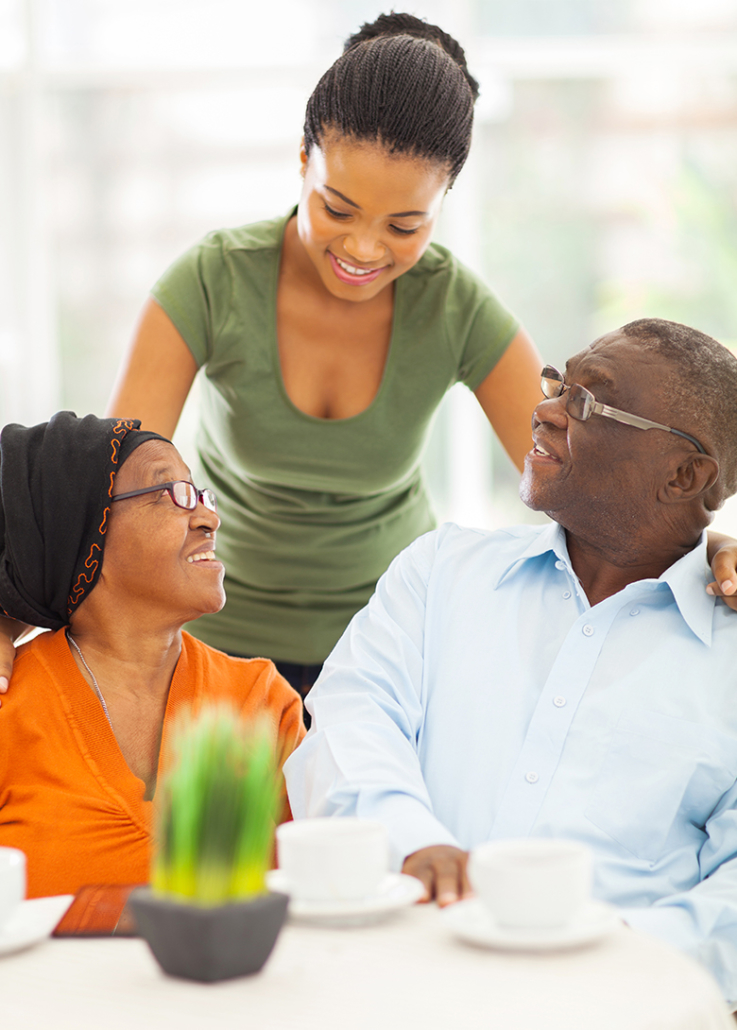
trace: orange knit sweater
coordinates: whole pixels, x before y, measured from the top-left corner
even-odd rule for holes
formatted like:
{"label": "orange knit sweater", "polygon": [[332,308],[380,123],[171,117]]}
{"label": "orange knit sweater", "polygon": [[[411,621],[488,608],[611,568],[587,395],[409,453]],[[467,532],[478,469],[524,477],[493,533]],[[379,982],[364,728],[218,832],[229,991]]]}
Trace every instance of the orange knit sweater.
{"label": "orange knit sweater", "polygon": [[[143,800],[144,784],[128,768],[99,702],[77,668],[63,631],[43,634],[19,649],[10,689],[0,709],[0,845],[21,848],[27,855],[28,897],[76,892],[82,885],[145,883],[149,878],[152,802]],[[159,762],[159,777],[167,764],[167,733],[178,713],[189,706],[194,712],[206,701],[228,700],[246,717],[262,713],[273,719],[280,767],[304,735],[300,699],[267,659],[234,659],[183,633],[183,649],[173,676],[166,709]]]}

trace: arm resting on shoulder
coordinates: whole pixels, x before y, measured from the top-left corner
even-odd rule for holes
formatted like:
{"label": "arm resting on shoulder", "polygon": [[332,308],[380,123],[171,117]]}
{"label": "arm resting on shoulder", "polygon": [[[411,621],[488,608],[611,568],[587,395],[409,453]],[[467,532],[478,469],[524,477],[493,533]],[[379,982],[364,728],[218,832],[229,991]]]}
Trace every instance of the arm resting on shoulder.
{"label": "arm resting on shoulder", "polygon": [[458,848],[458,842],[434,815],[418,753],[418,738],[424,714],[421,696],[425,599],[428,576],[435,552],[435,534],[427,534],[401,553],[383,576],[369,605],[356,615],[335,648],[306,702],[313,719],[311,731],[284,766],[290,803],[295,818],[319,816],[356,816],[378,820],[386,826],[392,850],[393,868],[400,869],[406,856],[431,845],[448,845]]}
{"label": "arm resting on shoulder", "polygon": [[12,673],[15,656],[15,642],[27,631],[32,628],[26,624],[13,619],[0,616],[0,694],[6,693]]}
{"label": "arm resting on shoulder", "polygon": [[153,299],[149,299],[144,308],[136,332],[121,366],[106,412],[107,417],[140,419],[142,428],[157,432],[171,440],[198,368],[191,351],[166,313]]}
{"label": "arm resting on shoulder", "polygon": [[737,541],[731,537],[710,530],[707,535],[708,540],[707,551],[708,558],[715,579],[707,587],[708,592],[717,596],[721,596],[730,608],[737,610]]}
{"label": "arm resting on shoulder", "polygon": [[476,397],[503,446],[518,469],[522,470],[525,456],[532,446],[531,423],[534,407],[541,401],[540,375],[543,363],[532,340],[524,329],[520,329],[510,343],[502,356],[492,370],[475,390]]}

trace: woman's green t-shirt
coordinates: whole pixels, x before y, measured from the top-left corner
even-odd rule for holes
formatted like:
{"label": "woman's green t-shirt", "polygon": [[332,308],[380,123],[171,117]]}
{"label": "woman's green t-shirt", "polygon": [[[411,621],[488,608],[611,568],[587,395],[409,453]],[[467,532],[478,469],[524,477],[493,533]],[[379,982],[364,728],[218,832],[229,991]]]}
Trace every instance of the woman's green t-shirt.
{"label": "woman's green t-shirt", "polygon": [[177,328],[203,371],[198,447],[200,465],[194,481],[217,491],[222,526],[218,533],[218,556],[225,562],[227,602],[220,614],[201,618],[188,628],[208,644],[232,652],[306,664],[324,661],[354,613],[368,602],[377,580],[397,553],[434,524],[419,465],[431,422],[445,393],[457,380],[476,390],[517,332],[518,323],[481,282],[443,247],[432,244],[414,267],[397,279],[391,341],[381,384],[371,405],[356,416],[335,421],[306,415],[289,400],[281,376],[276,333],[276,295],[281,246],[288,217],[212,233],[177,260],[154,286],[152,294]]}

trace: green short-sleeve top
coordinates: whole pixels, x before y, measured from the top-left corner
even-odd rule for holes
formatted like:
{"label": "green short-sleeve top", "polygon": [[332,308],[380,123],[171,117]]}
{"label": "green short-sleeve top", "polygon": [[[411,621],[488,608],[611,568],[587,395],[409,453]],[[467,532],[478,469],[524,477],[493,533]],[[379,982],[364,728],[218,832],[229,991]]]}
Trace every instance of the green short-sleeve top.
{"label": "green short-sleeve top", "polygon": [[459,380],[474,390],[491,370],[517,331],[517,322],[481,281],[441,246],[431,245],[417,264],[396,280],[392,336],[382,380],[372,404],[358,415],[337,421],[306,415],[289,400],[281,376],[276,333],[276,296],[281,247],[288,216],[210,234],[173,263],[153,288],[153,296],[174,323],[202,370],[201,419],[197,440],[199,462],[194,481],[217,491],[221,523],[217,547],[226,568],[227,604],[221,613],[200,619],[188,628],[207,643],[230,652],[308,664],[324,661],[353,614],[367,602],[378,579],[395,555],[434,523],[419,464],[432,419],[446,391]]}

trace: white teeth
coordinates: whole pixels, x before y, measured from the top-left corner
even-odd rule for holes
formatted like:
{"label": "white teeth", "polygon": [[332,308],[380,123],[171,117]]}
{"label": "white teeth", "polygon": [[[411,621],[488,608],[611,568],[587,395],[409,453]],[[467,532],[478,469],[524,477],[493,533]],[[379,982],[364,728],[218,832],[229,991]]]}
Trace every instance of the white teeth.
{"label": "white teeth", "polygon": [[334,255],[339,265],[350,274],[359,276],[371,274],[377,270],[375,269],[367,269],[357,268],[348,264],[344,261]]}
{"label": "white teeth", "polygon": [[548,452],[538,445],[536,443],[535,448],[536,452],[545,456],[550,456]]}
{"label": "white teeth", "polygon": [[215,560],[215,551],[208,551],[206,552],[202,552],[187,558],[188,563],[192,563],[204,560]]}

